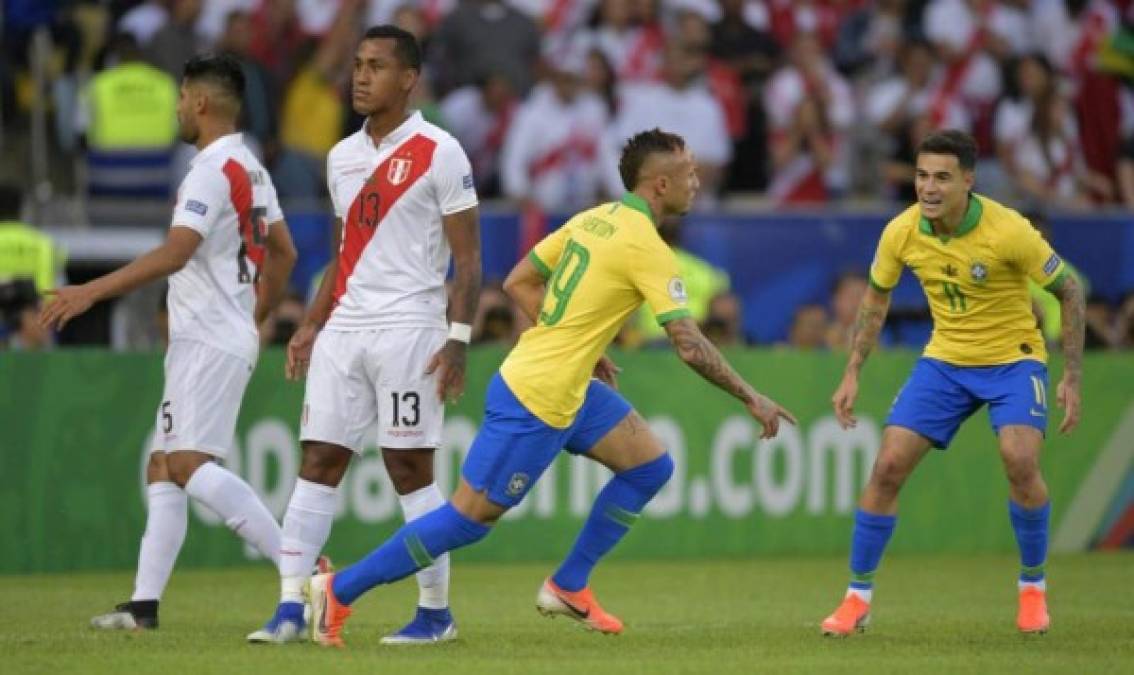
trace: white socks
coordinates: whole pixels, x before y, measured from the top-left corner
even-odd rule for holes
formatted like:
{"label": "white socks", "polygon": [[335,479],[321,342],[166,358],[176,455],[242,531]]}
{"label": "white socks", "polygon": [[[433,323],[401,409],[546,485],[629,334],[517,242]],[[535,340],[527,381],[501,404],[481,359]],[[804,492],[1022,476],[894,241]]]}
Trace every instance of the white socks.
{"label": "white socks", "polygon": [[1046,578],[1038,581],[1030,581],[1018,580],[1018,590],[1022,591],[1030,587],[1038,588],[1038,590],[1046,592]]}
{"label": "white socks", "polygon": [[319,554],[329,537],[334,517],[338,488],[324,485],[297,478],[283,521],[279,555],[279,567],[281,578],[281,602],[303,602],[303,588],[310,576]]}
{"label": "white socks", "polygon": [[146,487],[148,508],[146,528],[140,546],[134,592],[130,600],[160,600],[169,579],[177,557],[185,539],[188,521],[187,516],[187,497],[184,491],[173,482],[156,482]]}
{"label": "white socks", "polygon": [[[433,564],[417,572],[416,576],[419,586],[419,606],[429,609],[443,609],[448,607],[448,597],[450,573],[450,557],[447,552],[436,558]],[[435,482],[407,495],[398,495],[405,521],[409,523],[444,505],[445,500]]]}
{"label": "white socks", "polygon": [[868,604],[871,604],[873,589],[868,589],[848,588],[846,596],[849,596],[853,594],[859,597]]}
{"label": "white socks", "polygon": [[278,523],[249,485],[233,473],[211,461],[200,466],[186,483],[185,492],[210,508],[223,518],[226,526],[256,548],[262,554],[279,566],[281,531]]}

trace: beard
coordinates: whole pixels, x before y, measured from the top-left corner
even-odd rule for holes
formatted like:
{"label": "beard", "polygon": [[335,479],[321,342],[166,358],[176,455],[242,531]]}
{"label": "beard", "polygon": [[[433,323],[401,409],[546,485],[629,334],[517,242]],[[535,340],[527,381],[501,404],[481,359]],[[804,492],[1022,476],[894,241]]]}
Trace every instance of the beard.
{"label": "beard", "polygon": [[182,142],[192,145],[196,143],[200,135],[199,129],[193,128],[186,124],[179,123],[178,136]]}

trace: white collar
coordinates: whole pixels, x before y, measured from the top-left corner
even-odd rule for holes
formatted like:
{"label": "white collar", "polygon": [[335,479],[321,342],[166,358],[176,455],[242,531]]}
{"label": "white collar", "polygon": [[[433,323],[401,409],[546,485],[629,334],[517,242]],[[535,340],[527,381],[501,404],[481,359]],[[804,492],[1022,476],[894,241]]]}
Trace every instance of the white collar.
{"label": "white collar", "polygon": [[194,166],[199,162],[204,160],[223,149],[242,144],[242,134],[238,132],[219,137],[213,141],[198,153],[190,162],[190,167]]}
{"label": "white collar", "polygon": [[368,131],[369,119],[365,120],[360,131],[362,135],[362,141],[369,148],[379,151],[387,147],[399,145],[411,136],[423,119],[420,111],[414,110],[401,124],[386,135],[376,148]]}

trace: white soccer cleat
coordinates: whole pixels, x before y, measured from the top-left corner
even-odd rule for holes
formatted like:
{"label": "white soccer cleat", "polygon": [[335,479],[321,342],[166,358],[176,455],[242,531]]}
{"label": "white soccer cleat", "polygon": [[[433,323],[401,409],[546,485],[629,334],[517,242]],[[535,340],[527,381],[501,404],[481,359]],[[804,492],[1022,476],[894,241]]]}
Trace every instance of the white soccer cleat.
{"label": "white soccer cleat", "polygon": [[405,626],[396,632],[383,637],[380,642],[386,645],[416,645],[435,644],[455,640],[457,636],[457,627],[448,608],[442,609],[429,609],[418,606],[414,619]]}
{"label": "white soccer cleat", "polygon": [[288,602],[281,602],[272,618],[260,629],[251,633],[247,637],[248,642],[256,644],[281,644],[306,640],[307,620],[303,617],[307,608],[306,603]]}
{"label": "white soccer cleat", "polygon": [[136,616],[131,609],[131,602],[118,604],[114,611],[93,617],[90,622],[92,628],[103,630],[140,630],[155,629],[159,626],[156,616],[150,617]]}

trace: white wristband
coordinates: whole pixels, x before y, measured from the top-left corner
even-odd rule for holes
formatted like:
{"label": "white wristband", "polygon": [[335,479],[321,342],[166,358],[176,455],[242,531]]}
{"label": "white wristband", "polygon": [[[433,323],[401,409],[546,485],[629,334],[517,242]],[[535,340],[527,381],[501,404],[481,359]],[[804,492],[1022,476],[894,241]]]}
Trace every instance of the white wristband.
{"label": "white wristband", "polygon": [[448,339],[462,342],[467,344],[471,341],[472,327],[468,324],[454,322],[450,324],[448,336]]}

